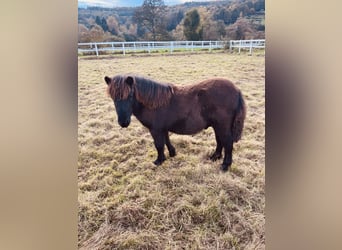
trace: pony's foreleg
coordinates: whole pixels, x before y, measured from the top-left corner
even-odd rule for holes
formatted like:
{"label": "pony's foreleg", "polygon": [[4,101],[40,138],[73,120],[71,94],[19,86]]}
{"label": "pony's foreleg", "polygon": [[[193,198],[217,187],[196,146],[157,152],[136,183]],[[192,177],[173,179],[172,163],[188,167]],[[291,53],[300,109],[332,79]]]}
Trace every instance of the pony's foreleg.
{"label": "pony's foreleg", "polygon": [[176,154],[175,148],[174,147],[171,143],[170,141],[168,132],[166,132],[165,135],[165,142],[169,152],[170,157],[174,157]]}
{"label": "pony's foreleg", "polygon": [[165,135],[164,133],[160,131],[150,130],[150,132],[154,140],[154,144],[156,148],[158,153],[158,157],[157,158],[153,163],[156,165],[161,165],[166,158],[165,159],[164,151],[165,139]]}

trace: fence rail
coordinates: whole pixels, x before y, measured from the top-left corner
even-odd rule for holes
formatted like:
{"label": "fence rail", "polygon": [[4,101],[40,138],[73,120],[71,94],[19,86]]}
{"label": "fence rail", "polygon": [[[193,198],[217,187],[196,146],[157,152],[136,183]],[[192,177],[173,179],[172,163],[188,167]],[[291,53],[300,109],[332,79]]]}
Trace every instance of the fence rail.
{"label": "fence rail", "polygon": [[241,50],[242,49],[249,49],[249,53],[252,54],[253,48],[265,48],[265,39],[260,39],[256,40],[230,40],[229,48],[231,52],[234,48],[238,48],[238,51],[240,54]]}
{"label": "fence rail", "polygon": [[98,57],[100,52],[107,52],[120,53],[124,55],[130,52],[136,53],[137,52],[145,52],[150,53],[154,51],[159,51],[161,50],[168,51],[172,54],[174,51],[179,50],[192,51],[200,49],[204,50],[223,49],[229,45],[230,51],[234,48],[239,48],[239,54],[242,47],[243,48],[250,48],[250,54],[253,48],[265,48],[265,40],[231,40],[229,43],[225,41],[162,41],[126,42],[109,42],[87,43],[78,43],[78,53],[95,53]]}

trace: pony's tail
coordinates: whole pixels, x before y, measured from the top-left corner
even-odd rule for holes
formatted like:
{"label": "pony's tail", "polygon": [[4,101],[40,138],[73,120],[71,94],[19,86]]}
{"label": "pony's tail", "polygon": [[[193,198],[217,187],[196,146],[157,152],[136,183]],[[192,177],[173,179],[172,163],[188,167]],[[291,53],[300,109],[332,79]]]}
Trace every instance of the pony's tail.
{"label": "pony's tail", "polygon": [[246,114],[246,106],[244,100],[242,96],[241,91],[239,91],[238,104],[235,115],[233,123],[232,130],[233,141],[236,142],[240,140],[241,138],[242,133],[244,125],[244,122]]}

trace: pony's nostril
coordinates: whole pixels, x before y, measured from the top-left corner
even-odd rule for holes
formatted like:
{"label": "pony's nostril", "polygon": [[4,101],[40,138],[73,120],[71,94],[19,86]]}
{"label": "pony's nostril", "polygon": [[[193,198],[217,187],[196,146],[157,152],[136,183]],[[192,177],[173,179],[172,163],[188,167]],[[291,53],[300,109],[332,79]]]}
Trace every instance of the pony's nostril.
{"label": "pony's nostril", "polygon": [[127,120],[123,122],[119,121],[120,126],[123,127],[128,127],[130,123],[130,122],[131,121]]}

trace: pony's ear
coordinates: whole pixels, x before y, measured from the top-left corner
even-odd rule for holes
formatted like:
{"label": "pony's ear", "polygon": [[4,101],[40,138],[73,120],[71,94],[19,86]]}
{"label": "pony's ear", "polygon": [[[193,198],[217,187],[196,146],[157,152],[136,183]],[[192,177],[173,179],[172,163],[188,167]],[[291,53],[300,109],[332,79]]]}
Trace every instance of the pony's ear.
{"label": "pony's ear", "polygon": [[134,82],[134,81],[133,77],[129,76],[125,79],[125,81],[128,85],[132,87]]}
{"label": "pony's ear", "polygon": [[111,82],[111,78],[110,78],[107,76],[105,76],[104,79],[108,86]]}

